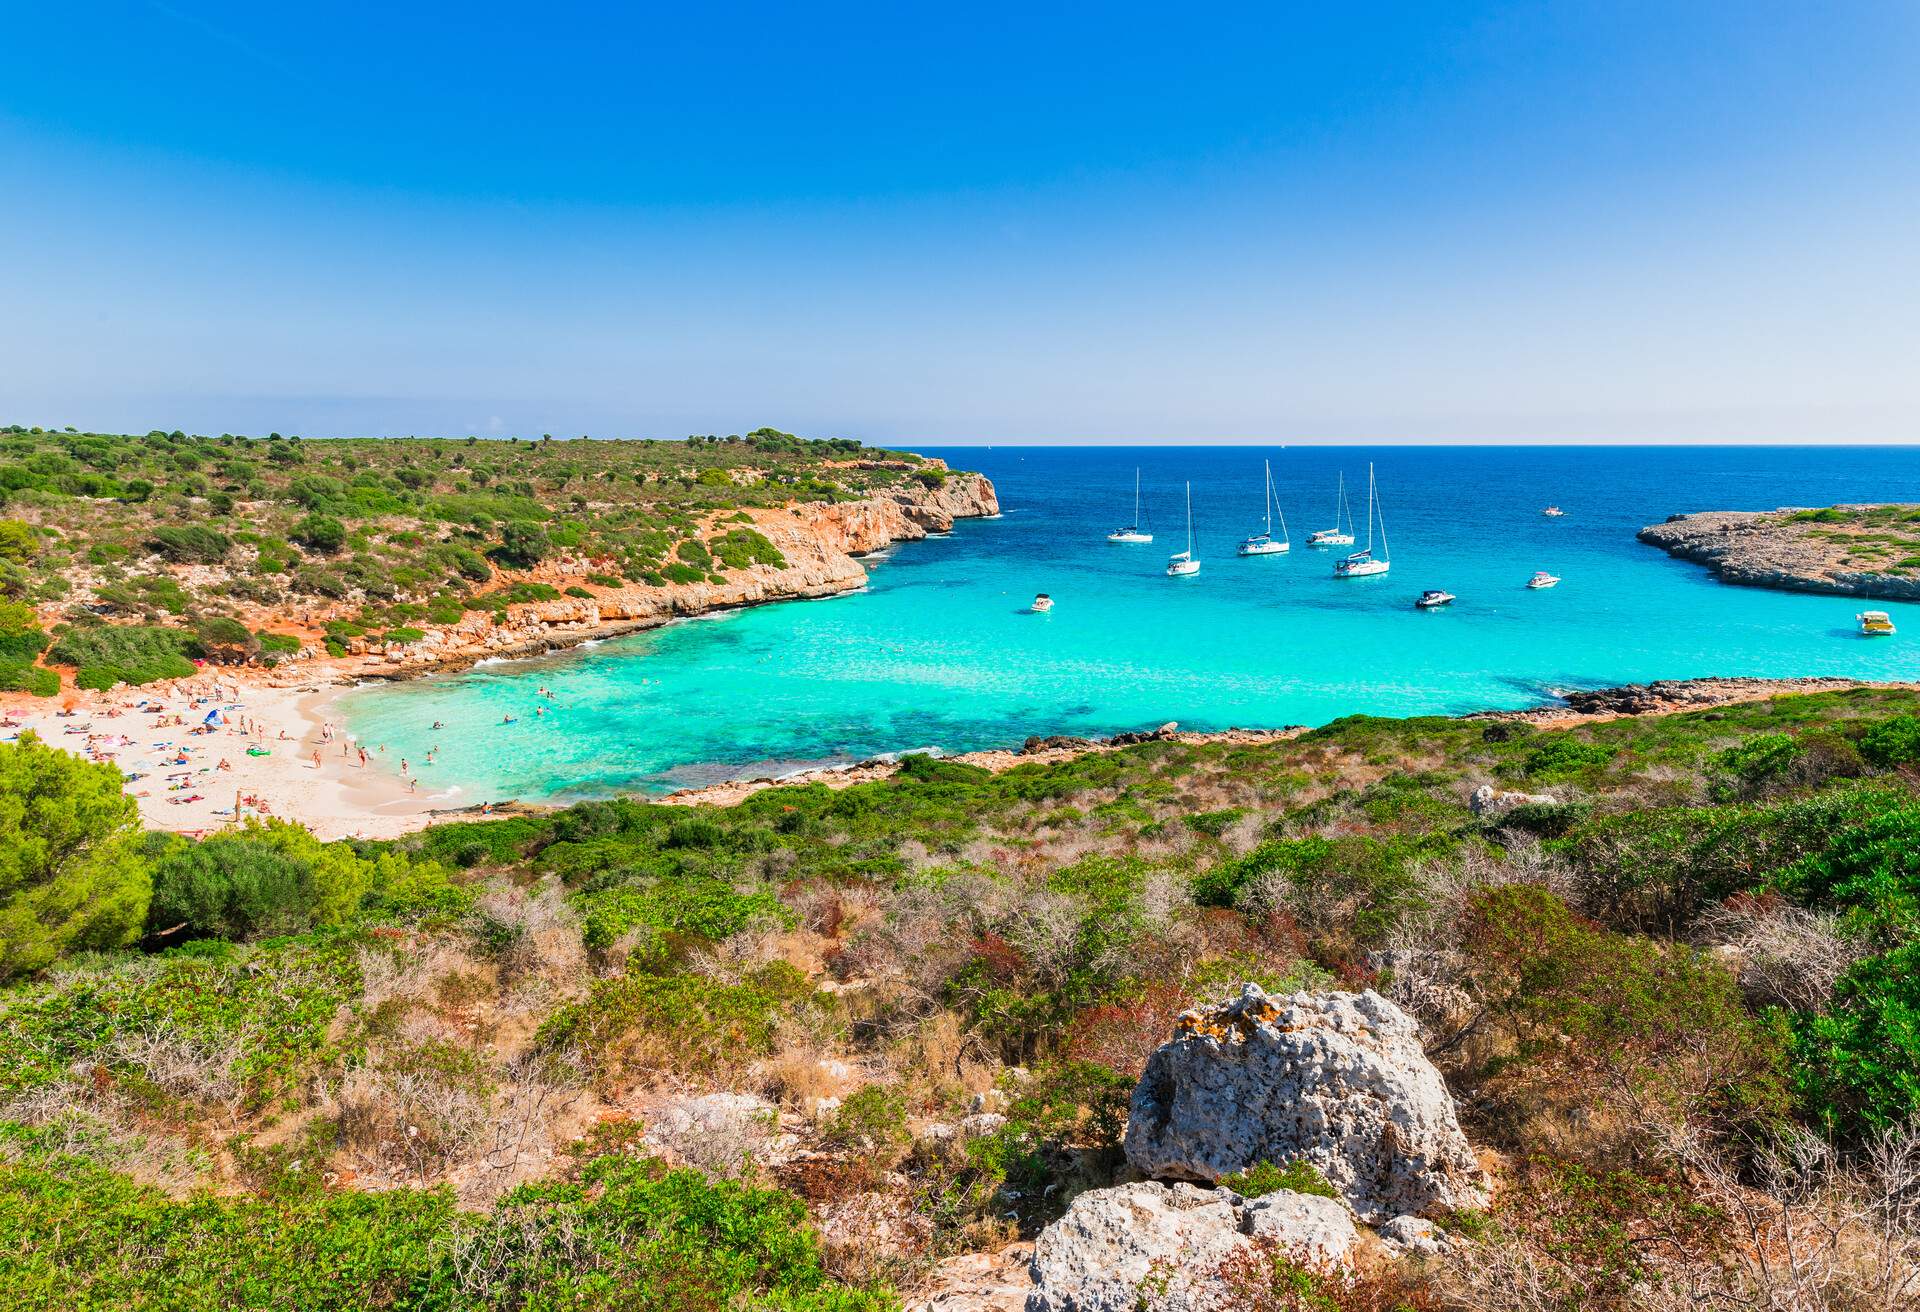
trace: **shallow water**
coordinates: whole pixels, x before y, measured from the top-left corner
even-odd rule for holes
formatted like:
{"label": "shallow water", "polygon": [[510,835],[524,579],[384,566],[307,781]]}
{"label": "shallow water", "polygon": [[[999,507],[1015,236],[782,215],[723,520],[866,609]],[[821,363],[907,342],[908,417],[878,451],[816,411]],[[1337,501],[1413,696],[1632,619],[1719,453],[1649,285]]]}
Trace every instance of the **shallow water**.
{"label": "shallow water", "polygon": [[[1528,706],[1563,688],[1701,675],[1920,677],[1920,607],[1885,603],[1902,635],[1873,641],[1854,634],[1858,599],[1777,593],[1716,584],[1704,570],[1633,541],[1634,530],[1676,511],[1830,504],[1850,500],[1920,500],[1920,449],[1306,448],[1023,449],[928,451],[994,478],[1005,514],[887,552],[863,592],[826,601],[784,603],[678,624],[566,654],[349,694],[342,707],[350,729],[392,761],[441,750],[422,780],[469,798],[565,799],[674,788],[935,744],[952,751],[1012,745],[1033,733],[1103,734],[1176,720],[1189,729],[1317,723],[1355,711],[1401,714]],[[1382,578],[1332,579],[1333,552],[1305,549],[1306,534],[1331,522],[1336,470],[1346,472],[1364,545],[1367,459],[1375,460],[1394,568]],[[1262,459],[1269,457],[1294,546],[1289,555],[1239,559],[1234,544],[1260,526]],[[1104,534],[1130,517],[1134,466],[1140,465],[1157,541],[1144,547],[1106,544]],[[1185,544],[1180,483],[1192,479],[1199,576],[1167,579],[1165,557]],[[1418,613],[1410,602],[1428,586],[1459,594],[1449,609]],[[1552,591],[1522,587],[1536,568],[1564,577]],[[1039,590],[1057,599],[1050,615],[1027,612]],[[554,691],[553,710],[536,718],[540,685]]]}

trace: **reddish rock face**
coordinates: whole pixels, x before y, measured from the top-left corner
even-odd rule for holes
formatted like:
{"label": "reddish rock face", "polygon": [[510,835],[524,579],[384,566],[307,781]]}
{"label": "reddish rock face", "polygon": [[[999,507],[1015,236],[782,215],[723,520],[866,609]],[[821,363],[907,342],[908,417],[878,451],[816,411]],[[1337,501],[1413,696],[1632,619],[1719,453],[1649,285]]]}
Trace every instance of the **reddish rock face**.
{"label": "reddish rock face", "polygon": [[[769,539],[787,561],[784,567],[760,565],[730,574],[725,583],[632,584],[616,589],[593,589],[595,596],[510,605],[506,624],[495,624],[491,613],[477,611],[409,646],[369,656],[368,665],[353,672],[372,677],[400,678],[464,668],[489,657],[527,656],[655,626],[675,618],[772,601],[827,596],[864,587],[867,576],[857,557],[896,543],[950,530],[956,519],[998,514],[997,498],[991,482],[979,474],[950,474],[938,489],[915,484],[856,501],[749,510],[755,528]],[[562,564],[545,566],[531,577],[558,585],[577,585],[588,570],[582,561],[577,575]]]}

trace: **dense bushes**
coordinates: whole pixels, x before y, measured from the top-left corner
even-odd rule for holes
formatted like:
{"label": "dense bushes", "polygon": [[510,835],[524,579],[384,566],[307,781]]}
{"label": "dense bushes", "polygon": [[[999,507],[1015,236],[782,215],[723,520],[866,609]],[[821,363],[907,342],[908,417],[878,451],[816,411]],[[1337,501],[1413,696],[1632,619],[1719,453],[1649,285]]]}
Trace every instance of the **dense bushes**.
{"label": "dense bushes", "polygon": [[212,564],[222,561],[232,546],[232,540],[220,531],[199,525],[172,525],[155,528],[148,543],[152,550],[172,562]]}
{"label": "dense bushes", "polygon": [[461,1214],[446,1191],[339,1192],[295,1185],[271,1199],[203,1197],[181,1202],[77,1159],[31,1148],[0,1170],[0,1277],[16,1307],[267,1306],[347,1312],[376,1306],[401,1312],[615,1306],[640,1312],[750,1306],[792,1312],[883,1312],[893,1300],[837,1285],[823,1271],[818,1244],[799,1201],[780,1191],[717,1181],[648,1160],[601,1157],[586,1164],[578,1180],[525,1186],[479,1217]]}
{"label": "dense bushes", "polygon": [[182,630],[151,626],[98,625],[69,627],[48,652],[49,661],[75,667],[78,687],[103,690],[119,683],[138,685],[165,679],[190,677],[196,670],[188,656],[201,650],[193,634]]}
{"label": "dense bushes", "polygon": [[146,863],[141,854],[135,803],[122,793],[120,772],[110,766],[96,765],[45,744],[29,733],[13,744],[0,744],[0,979],[39,970],[70,949],[119,947],[136,937],[147,908],[149,886]]}
{"label": "dense bushes", "polygon": [[150,926],[175,942],[201,938],[240,939],[299,932],[320,925],[343,925],[366,909],[413,907],[447,888],[442,869],[386,852],[365,861],[344,843],[323,844],[300,826],[272,819],[196,842],[177,839],[166,842],[153,867]]}
{"label": "dense bushes", "polygon": [[1745,1009],[1733,977],[1716,961],[1684,945],[1607,932],[1583,923],[1552,892],[1519,883],[1476,894],[1466,910],[1465,939],[1473,995],[1481,1001],[1476,1025],[1501,1027],[1512,1039],[1489,1063],[1485,1074],[1529,1085],[1550,1101],[1570,1099],[1591,1103],[1612,1089],[1615,1097],[1658,1106],[1673,1117],[1714,1124],[1722,1129],[1775,1123],[1788,1111],[1779,1038]]}

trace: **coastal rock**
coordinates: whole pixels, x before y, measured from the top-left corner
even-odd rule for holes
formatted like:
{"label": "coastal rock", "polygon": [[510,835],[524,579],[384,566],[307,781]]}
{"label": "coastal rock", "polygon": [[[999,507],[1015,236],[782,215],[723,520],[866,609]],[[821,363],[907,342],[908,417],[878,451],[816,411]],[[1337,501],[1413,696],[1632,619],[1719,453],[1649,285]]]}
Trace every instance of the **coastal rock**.
{"label": "coastal rock", "polygon": [[[474,611],[422,641],[377,654],[357,640],[348,650],[361,658],[352,672],[370,678],[403,678],[468,667],[482,659],[527,657],[658,626],[675,619],[781,600],[827,597],[864,587],[868,574],[857,558],[902,541],[950,531],[956,519],[999,514],[996,490],[984,475],[948,472],[938,460],[914,468],[945,474],[938,488],[915,482],[855,501],[748,509],[754,526],[781,552],[785,565],[758,565],[728,573],[722,583],[626,583],[616,588],[592,587],[593,595],[507,605],[500,623],[491,611]],[[563,558],[541,564],[525,580],[557,587],[578,587],[586,574],[611,568],[606,562]]]}
{"label": "coastal rock", "polygon": [[1204,1189],[1182,1183],[1142,1182],[1089,1191],[1077,1197],[1062,1218],[1042,1231],[1034,1247],[1027,1312],[1134,1312],[1143,1307],[1173,1312],[1203,1312],[1220,1304],[1221,1290],[1214,1277],[1220,1266],[1268,1245],[1314,1271],[1328,1272],[1346,1265],[1359,1235],[1347,1211],[1335,1200],[1282,1191],[1250,1202],[1226,1188]]}
{"label": "coastal rock", "polygon": [[1365,1221],[1485,1203],[1485,1181],[1457,1121],[1453,1100],[1420,1045],[1416,1023],[1395,1005],[1372,991],[1304,993],[1274,999],[1250,983],[1237,998],[1223,1006],[1183,1013],[1174,1039],[1153,1052],[1132,1098],[1124,1149],[1130,1162],[1145,1175],[1210,1182],[1263,1161],[1280,1164],[1301,1158],[1318,1168]]}
{"label": "coastal rock", "polygon": [[1377,1232],[1382,1242],[1393,1255],[1402,1256],[1410,1253],[1422,1256],[1430,1256],[1440,1253],[1448,1246],[1449,1236],[1429,1219],[1404,1214],[1382,1224]]}
{"label": "coastal rock", "polygon": [[1497,791],[1490,785],[1482,784],[1473,791],[1469,802],[1471,813],[1477,817],[1496,817],[1524,805],[1557,805],[1559,800],[1550,795],[1536,795],[1518,791]]}
{"label": "coastal rock", "polygon": [[1078,751],[1087,749],[1095,745],[1095,740],[1069,735],[1059,735],[1039,736],[1028,736],[1024,741],[1020,750],[1022,754],[1030,755],[1059,750]]}
{"label": "coastal rock", "polygon": [[1795,507],[1763,512],[1709,512],[1675,515],[1638,531],[1637,540],[1666,550],[1671,555],[1704,565],[1724,582],[1740,585],[1895,600],[1920,600],[1920,576],[1903,570],[1898,561],[1913,553],[1906,546],[1891,552],[1874,539],[1886,526],[1866,523],[1862,517],[1874,510],[1920,514],[1920,505],[1836,505],[1829,516],[1815,518]]}

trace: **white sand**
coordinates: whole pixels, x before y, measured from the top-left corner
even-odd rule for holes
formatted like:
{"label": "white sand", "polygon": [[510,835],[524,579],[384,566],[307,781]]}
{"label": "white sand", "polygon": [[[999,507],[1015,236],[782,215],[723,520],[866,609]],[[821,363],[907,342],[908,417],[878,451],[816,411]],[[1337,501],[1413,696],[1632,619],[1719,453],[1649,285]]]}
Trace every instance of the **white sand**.
{"label": "white sand", "polygon": [[476,802],[434,778],[436,766],[409,761],[408,777],[399,773],[399,761],[371,752],[365,764],[337,720],[327,741],[328,707],[340,688],[319,681],[282,685],[211,669],[192,679],[100,693],[69,691],[55,698],[0,696],[0,741],[30,730],[50,745],[117,766],[131,778],[126,790],[137,799],[143,821],[149,828],[195,834],[213,833],[241,819],[268,816],[299,822],[324,839],[394,837],[429,824],[429,812]]}

